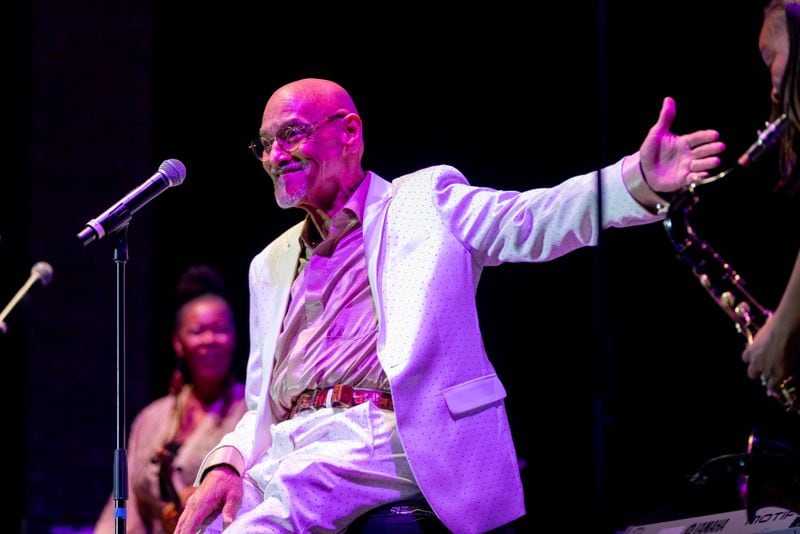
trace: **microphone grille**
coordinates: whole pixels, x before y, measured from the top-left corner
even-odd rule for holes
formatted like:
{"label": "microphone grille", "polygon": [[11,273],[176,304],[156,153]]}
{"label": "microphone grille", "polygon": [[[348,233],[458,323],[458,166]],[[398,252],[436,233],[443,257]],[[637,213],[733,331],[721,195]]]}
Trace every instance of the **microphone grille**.
{"label": "microphone grille", "polygon": [[41,282],[42,285],[45,286],[49,284],[52,279],[53,275],[53,268],[48,262],[40,261],[33,265],[31,272],[32,275],[37,277]]}
{"label": "microphone grille", "polygon": [[184,164],[180,161],[176,159],[168,159],[163,161],[159,167],[159,171],[168,180],[169,187],[173,187],[181,184],[184,180],[186,176],[186,169]]}

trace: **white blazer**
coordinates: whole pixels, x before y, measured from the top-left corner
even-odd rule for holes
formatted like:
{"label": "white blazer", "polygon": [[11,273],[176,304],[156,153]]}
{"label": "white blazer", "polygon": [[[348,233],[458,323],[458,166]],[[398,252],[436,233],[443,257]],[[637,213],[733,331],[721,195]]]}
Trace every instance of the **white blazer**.
{"label": "white blazer", "polygon": [[[470,186],[460,172],[450,166],[437,166],[415,172],[388,182],[371,172],[362,228],[371,290],[378,316],[378,356],[391,384],[399,434],[420,489],[441,521],[453,532],[486,532],[525,514],[522,484],[504,403],[506,392],[484,350],[474,296],[482,268],[508,262],[548,261],[579,247],[596,244],[600,229],[597,215],[596,172],[574,177],[552,188],[534,189],[523,193]],[[247,368],[246,399],[250,410],[217,447],[232,445],[240,451],[248,469],[270,444],[271,413],[268,392],[276,342],[286,308],[300,252],[301,222],[280,236],[253,259],[249,269],[251,350]],[[658,220],[632,198],[622,182],[621,161],[602,170],[604,201],[603,227],[636,225]]]}

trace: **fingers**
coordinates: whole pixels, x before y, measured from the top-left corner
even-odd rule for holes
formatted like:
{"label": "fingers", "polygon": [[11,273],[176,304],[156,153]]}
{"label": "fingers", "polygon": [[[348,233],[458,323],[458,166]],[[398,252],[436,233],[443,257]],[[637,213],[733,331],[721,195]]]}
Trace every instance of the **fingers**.
{"label": "fingers", "polygon": [[781,396],[781,384],[782,380],[780,380],[773,376],[761,375],[761,382],[762,386],[766,389],[767,396],[776,398],[780,400]]}
{"label": "fingers", "polygon": [[719,133],[715,130],[699,130],[688,134],[685,134],[681,136],[684,141],[686,141],[693,150],[704,145],[711,145],[718,149],[718,150],[711,152],[715,154],[724,150],[725,146],[723,142],[716,143],[719,138]]}
{"label": "fingers", "polygon": [[226,505],[223,509],[221,516],[222,516],[223,528],[226,528],[231,525],[231,524],[235,518],[235,512],[232,508],[234,507]]}
{"label": "fingers", "polygon": [[747,368],[747,376],[751,379],[760,381],[760,383],[767,391],[767,396],[773,396],[777,390],[778,380],[774,377],[764,371],[758,369],[751,364]]}
{"label": "fingers", "polygon": [[202,521],[206,514],[199,513],[198,508],[197,501],[191,498],[187,502],[184,510],[180,515],[177,526],[175,530],[175,534],[194,534],[200,529],[203,524]]}
{"label": "fingers", "polygon": [[748,364],[746,371],[748,378],[753,379],[757,379],[763,375],[762,363],[757,364],[756,360],[755,355],[749,347],[742,352],[741,358],[743,362]]}
{"label": "fingers", "polygon": [[670,97],[665,97],[663,101],[657,123],[651,128],[651,133],[656,134],[664,134],[668,133],[676,114],[676,108],[674,100]]}
{"label": "fingers", "polygon": [[224,527],[227,528],[232,523],[241,504],[241,493],[235,493],[227,499],[222,508],[221,514]]}
{"label": "fingers", "polygon": [[189,520],[184,517],[188,514],[182,513],[179,519],[175,530],[175,534],[193,534],[197,532],[200,525],[195,521]]}
{"label": "fingers", "polygon": [[782,379],[778,377],[782,375],[777,372],[772,372],[765,370],[758,369],[752,362],[747,369],[747,377],[754,380],[759,380],[761,385],[767,390],[767,394],[774,397],[779,391],[779,386],[782,380]]}
{"label": "fingers", "polygon": [[719,155],[725,151],[726,147],[724,143],[719,141],[705,141],[698,144],[692,145],[692,157],[698,159]]}
{"label": "fingers", "polygon": [[706,139],[712,138],[718,134],[713,131],[706,131],[701,135],[694,136],[692,140],[695,142],[702,142],[702,144],[697,145],[692,148],[692,159],[689,165],[689,173],[686,178],[686,186],[705,178],[709,176],[709,171],[718,167],[721,163],[721,159],[717,155],[724,151],[725,147],[724,143],[716,141],[710,142],[705,142]]}
{"label": "fingers", "polygon": [[753,366],[753,364],[750,364],[747,369],[747,374],[748,378],[753,379],[757,379],[762,375],[762,371],[759,369]]}
{"label": "fingers", "polygon": [[690,172],[699,174],[700,173],[710,170],[719,166],[721,162],[719,157],[714,156],[698,159],[693,159],[690,163]]}

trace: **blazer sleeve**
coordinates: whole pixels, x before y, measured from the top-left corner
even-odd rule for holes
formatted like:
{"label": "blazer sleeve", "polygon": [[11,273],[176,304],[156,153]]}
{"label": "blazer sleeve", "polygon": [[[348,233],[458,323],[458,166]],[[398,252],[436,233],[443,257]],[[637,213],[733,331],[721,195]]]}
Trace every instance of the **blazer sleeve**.
{"label": "blazer sleeve", "polygon": [[629,226],[648,223],[664,218],[651,213],[637,202],[626,189],[622,179],[622,160],[600,171],[604,202],[602,224],[598,221],[597,172],[572,177],[553,187],[533,189],[521,192],[470,186],[460,172],[452,167],[440,166],[431,174],[433,199],[445,224],[480,265],[495,265],[505,262],[536,262],[554,259],[580,247],[595,245],[602,228]]}

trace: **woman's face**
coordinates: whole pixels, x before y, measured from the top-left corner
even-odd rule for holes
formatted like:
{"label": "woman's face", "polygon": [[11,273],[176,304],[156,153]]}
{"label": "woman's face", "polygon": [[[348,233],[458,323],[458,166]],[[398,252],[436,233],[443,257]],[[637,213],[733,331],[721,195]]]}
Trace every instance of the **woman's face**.
{"label": "woman's face", "polygon": [[192,380],[195,384],[212,383],[218,382],[228,376],[233,359],[235,346],[235,329],[232,312],[227,302],[219,296],[205,295],[190,301],[183,306],[179,312],[177,326],[173,334],[173,347],[177,356],[185,359]]}

